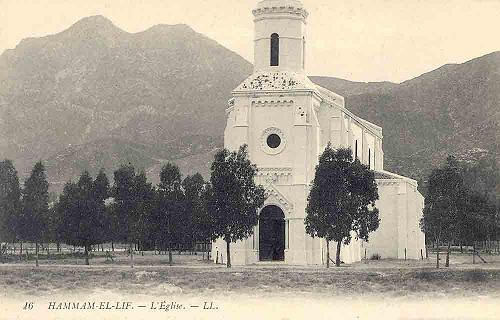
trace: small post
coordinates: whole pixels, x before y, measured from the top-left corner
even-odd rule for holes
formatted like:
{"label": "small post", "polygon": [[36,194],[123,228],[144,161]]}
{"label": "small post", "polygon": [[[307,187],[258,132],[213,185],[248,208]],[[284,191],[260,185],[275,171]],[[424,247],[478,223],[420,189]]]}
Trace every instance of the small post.
{"label": "small post", "polygon": [[364,259],[367,260],[367,250],[365,247],[364,254]]}
{"label": "small post", "polygon": [[425,259],[423,257],[423,249],[420,250],[421,256],[421,260]]}
{"label": "small post", "polygon": [[407,248],[404,249],[405,260],[407,260]]}

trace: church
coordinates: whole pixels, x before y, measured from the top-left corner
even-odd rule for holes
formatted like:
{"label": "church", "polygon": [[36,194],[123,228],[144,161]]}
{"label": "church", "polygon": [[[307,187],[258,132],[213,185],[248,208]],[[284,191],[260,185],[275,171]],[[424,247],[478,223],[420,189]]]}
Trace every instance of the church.
{"label": "church", "polygon": [[[353,263],[374,256],[397,259],[420,259],[425,253],[425,238],[419,227],[423,206],[423,197],[417,189],[417,181],[384,170],[383,133],[382,128],[359,117],[349,111],[343,97],[313,83],[305,73],[307,36],[306,31],[308,12],[299,0],[263,0],[253,10],[255,30],[254,51],[254,72],[233,91],[226,111],[227,123],[224,135],[225,148],[236,151],[243,143],[248,145],[249,158],[258,168],[257,183],[265,187],[268,198],[259,213],[259,222],[250,238],[231,244],[231,260],[233,265],[243,265],[263,263],[279,263],[293,265],[326,265],[326,243],[324,239],[314,238],[305,233],[305,222],[307,199],[319,157],[329,142],[335,147],[350,147],[354,156],[374,170],[380,198],[375,205],[379,208],[380,228],[369,235],[369,242],[353,239],[350,244],[342,246],[341,259],[344,263]],[[219,261],[225,261],[225,243],[219,238],[212,247],[212,256]],[[331,248],[337,245],[332,241]]]}

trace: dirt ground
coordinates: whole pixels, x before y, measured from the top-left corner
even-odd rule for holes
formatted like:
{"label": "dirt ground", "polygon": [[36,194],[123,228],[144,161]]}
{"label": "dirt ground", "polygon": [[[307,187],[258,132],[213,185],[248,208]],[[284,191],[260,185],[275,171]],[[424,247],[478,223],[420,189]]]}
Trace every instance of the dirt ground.
{"label": "dirt ground", "polygon": [[147,290],[153,292],[160,290],[165,284],[169,284],[175,292],[186,294],[229,292],[245,293],[250,291],[254,294],[265,295],[305,292],[319,294],[344,296],[348,295],[409,296],[424,294],[431,296],[451,295],[456,296],[485,295],[500,297],[500,256],[496,255],[483,256],[487,264],[476,258],[476,264],[472,264],[472,256],[456,254],[451,256],[449,268],[444,268],[444,257],[440,269],[435,269],[435,255],[423,260],[368,260],[349,265],[327,269],[323,266],[288,266],[269,263],[228,269],[223,265],[217,265],[203,258],[201,254],[177,254],[173,256],[174,266],[168,266],[168,255],[159,255],[149,252],[134,255],[134,267],[130,268],[130,257],[124,252],[115,253],[112,261],[101,252],[96,252],[91,261],[91,266],[85,266],[83,256],[61,255],[55,259],[40,258],[40,268],[34,267],[34,261],[16,258],[11,258],[9,263],[0,264],[0,291],[24,294],[48,294],[79,290],[111,289],[131,293]]}
{"label": "dirt ground", "polygon": [[[147,301],[148,305],[156,299],[175,300],[203,305],[207,301],[215,301],[224,307],[224,313],[210,313],[216,319],[240,317],[240,311],[247,307],[250,315],[270,308],[276,311],[272,319],[295,319],[308,318],[309,305],[317,305],[318,319],[334,319],[328,316],[332,302],[338,310],[343,310],[345,318],[362,319],[389,318],[402,319],[497,319],[500,312],[500,256],[483,256],[488,263],[472,263],[472,256],[453,254],[450,268],[435,269],[435,256],[430,256],[428,260],[371,260],[329,269],[317,266],[306,267],[263,264],[228,269],[223,265],[217,265],[202,259],[202,255],[174,254],[174,266],[168,266],[168,255],[156,255],[151,252],[135,255],[133,269],[128,265],[130,260],[125,252],[115,254],[113,263],[99,253],[91,260],[91,266],[85,266],[83,258],[70,255],[51,260],[41,259],[39,268],[34,267],[34,261],[13,260],[9,263],[0,264],[0,300],[6,301],[13,319],[18,319],[20,306],[24,301],[35,300],[40,312],[46,312],[47,318],[71,319],[86,315],[80,311],[68,317],[60,317],[63,311],[47,310],[47,302],[54,300],[77,299],[98,300],[103,298],[115,300],[126,297],[132,301]],[[190,314],[186,312],[171,318],[206,318],[198,314]],[[465,309],[458,313],[457,303]],[[97,319],[105,314],[96,312]],[[34,314],[23,312],[23,317]],[[400,314],[402,306],[406,306],[404,312]],[[118,313],[116,318],[122,318],[123,314]],[[249,305],[260,305],[256,309]]]}

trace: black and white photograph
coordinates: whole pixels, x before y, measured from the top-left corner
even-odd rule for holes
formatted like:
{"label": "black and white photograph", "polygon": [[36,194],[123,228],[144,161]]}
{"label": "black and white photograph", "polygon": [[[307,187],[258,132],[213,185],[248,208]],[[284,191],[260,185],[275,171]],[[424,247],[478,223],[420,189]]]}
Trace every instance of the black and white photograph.
{"label": "black and white photograph", "polygon": [[500,319],[500,0],[0,0],[0,320],[113,319],[357,319],[461,319]]}

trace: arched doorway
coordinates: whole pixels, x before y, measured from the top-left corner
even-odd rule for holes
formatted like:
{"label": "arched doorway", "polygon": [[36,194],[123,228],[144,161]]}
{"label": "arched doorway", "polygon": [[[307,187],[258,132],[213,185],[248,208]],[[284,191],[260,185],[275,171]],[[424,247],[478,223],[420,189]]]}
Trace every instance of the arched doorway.
{"label": "arched doorway", "polygon": [[259,261],[284,261],[285,239],[285,216],[282,210],[278,206],[270,205],[263,208],[260,213],[259,220]]}

